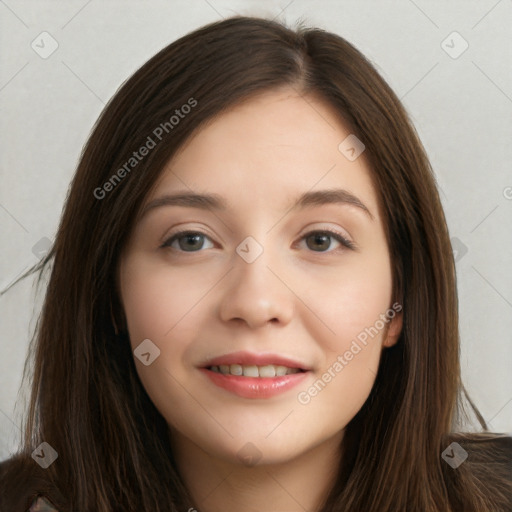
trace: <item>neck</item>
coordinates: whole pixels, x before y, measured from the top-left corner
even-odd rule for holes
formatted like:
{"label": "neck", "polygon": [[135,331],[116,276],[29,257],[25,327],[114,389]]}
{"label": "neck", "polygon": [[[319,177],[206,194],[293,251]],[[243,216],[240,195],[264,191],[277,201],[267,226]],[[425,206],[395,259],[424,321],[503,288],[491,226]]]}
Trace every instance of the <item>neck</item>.
{"label": "neck", "polygon": [[272,464],[258,464],[251,466],[210,455],[188,439],[173,430],[171,442],[181,477],[191,496],[198,512],[234,512],[239,510],[252,511],[281,512],[285,510],[289,512],[319,511],[334,482],[339,464],[340,443],[343,436],[343,432],[306,452],[288,460]]}

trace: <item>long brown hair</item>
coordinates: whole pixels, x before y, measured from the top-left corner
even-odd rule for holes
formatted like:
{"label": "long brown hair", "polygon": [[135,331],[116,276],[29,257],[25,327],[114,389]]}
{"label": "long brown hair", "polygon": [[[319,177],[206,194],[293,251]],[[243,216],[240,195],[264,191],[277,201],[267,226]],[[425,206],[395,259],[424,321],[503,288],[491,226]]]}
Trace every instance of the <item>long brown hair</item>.
{"label": "long brown hair", "polygon": [[[59,457],[45,472],[62,507],[86,511],[183,511],[194,505],[183,484],[169,444],[167,423],[150,400],[137,376],[118,293],[118,262],[140,208],[165,165],[196,129],[229,108],[259,92],[287,86],[304,95],[315,95],[328,103],[346,127],[364,143],[383,217],[393,270],[394,299],[404,306],[403,329],[397,345],[383,351],[379,372],[368,400],[346,429],[337,480],[320,511],[492,511],[504,496],[507,484],[501,479],[494,492],[485,493],[480,489],[487,472],[473,473],[471,464],[463,464],[455,471],[444,462],[440,455],[454,437],[460,401],[458,310],[454,261],[448,231],[433,173],[420,141],[400,101],[367,59],[341,36],[300,25],[295,31],[275,21],[237,16],[201,28],[172,43],[144,64],[117,92],[101,114],[84,149],[68,195],[55,241],[48,255],[31,272],[52,267],[45,299],[31,348],[34,357],[31,394],[20,454],[27,456],[44,440],[58,452]],[[127,165],[136,150],[147,144],[150,136],[155,145],[145,157]],[[457,439],[462,442],[479,437],[461,434]],[[170,119],[185,104],[178,122]]]}

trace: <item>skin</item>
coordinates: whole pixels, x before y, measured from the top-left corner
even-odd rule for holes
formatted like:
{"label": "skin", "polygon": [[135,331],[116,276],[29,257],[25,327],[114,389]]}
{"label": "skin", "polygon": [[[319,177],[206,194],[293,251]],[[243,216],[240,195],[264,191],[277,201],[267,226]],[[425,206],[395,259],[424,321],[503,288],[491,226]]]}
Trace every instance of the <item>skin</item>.
{"label": "skin", "polygon": [[[350,162],[337,147],[350,134],[327,104],[312,96],[301,97],[291,88],[268,91],[236,106],[196,133],[168,164],[145,202],[175,191],[221,194],[228,202],[227,211],[172,205],[152,209],[137,222],[122,256],[119,270],[121,297],[133,350],[145,339],[151,339],[161,353],[148,367],[135,357],[138,374],[145,389],[169,425],[170,438],[180,471],[197,507],[203,512],[244,510],[289,511],[318,510],[332,482],[339,460],[338,449],[345,428],[367,399],[375,379],[382,350],[396,342],[402,326],[402,315],[398,313],[306,404],[298,402],[298,394],[308,390],[348,349],[360,333],[373,325],[392,305],[392,270],[377,197],[364,154]],[[312,369],[301,384],[275,397],[264,399],[241,398],[212,384],[197,368],[208,359],[240,350],[285,355],[307,364]],[[302,192],[342,187],[358,197],[373,215],[373,220],[360,208],[346,204],[324,204],[288,211],[293,200]],[[336,229],[357,245],[357,250],[347,249],[333,238],[318,242],[303,235],[321,229]],[[256,239],[264,252],[250,264],[236,253],[236,248],[248,235]],[[186,237],[174,240],[170,247],[159,247],[180,228],[204,233],[190,251]],[[245,465],[237,454],[244,447],[258,464]]]}

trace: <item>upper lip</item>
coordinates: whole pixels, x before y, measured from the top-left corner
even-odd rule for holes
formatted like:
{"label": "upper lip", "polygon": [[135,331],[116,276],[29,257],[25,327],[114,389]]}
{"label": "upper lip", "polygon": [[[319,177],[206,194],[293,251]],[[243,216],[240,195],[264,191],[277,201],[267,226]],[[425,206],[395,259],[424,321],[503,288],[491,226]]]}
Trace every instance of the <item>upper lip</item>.
{"label": "upper lip", "polygon": [[213,366],[237,364],[244,365],[249,365],[262,366],[269,365],[284,366],[290,368],[297,368],[303,370],[311,370],[308,366],[300,362],[288,357],[276,354],[268,353],[253,353],[245,351],[239,351],[216,357],[207,361],[202,367],[207,368]]}

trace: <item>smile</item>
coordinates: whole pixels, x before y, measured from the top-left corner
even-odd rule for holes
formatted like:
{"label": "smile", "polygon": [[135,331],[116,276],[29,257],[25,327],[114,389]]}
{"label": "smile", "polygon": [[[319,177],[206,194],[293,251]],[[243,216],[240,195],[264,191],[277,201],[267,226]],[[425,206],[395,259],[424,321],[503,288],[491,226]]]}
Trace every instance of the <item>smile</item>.
{"label": "smile", "polygon": [[[273,377],[265,377],[261,375],[257,377],[242,375],[234,375],[231,373],[221,373],[217,367],[217,370],[207,368],[200,368],[200,371],[216,386],[228,392],[243,398],[270,398],[289,390],[296,386],[305,379],[310,372],[305,370],[300,370],[296,368],[287,368],[281,366],[275,368],[280,368],[290,372],[283,375],[276,375]],[[250,372],[260,372],[257,366],[247,366]],[[235,371],[239,371],[236,367],[244,369],[241,365],[235,365]],[[271,364],[260,368],[268,369]],[[231,365],[227,368],[231,370]]]}
{"label": "smile", "polygon": [[285,392],[296,386],[305,379],[311,370],[306,364],[298,360],[278,354],[262,353],[239,351],[214,358],[205,362],[199,369],[207,378],[212,383],[223,390],[240,397],[254,399],[269,398]]}
{"label": "smile", "polygon": [[208,368],[211,371],[220,373],[224,375],[230,375],[248,377],[270,378],[283,376],[298,373],[304,370],[296,368],[292,368],[280,365],[267,365],[263,366],[249,365],[232,364],[230,365],[226,365],[212,366]]}

